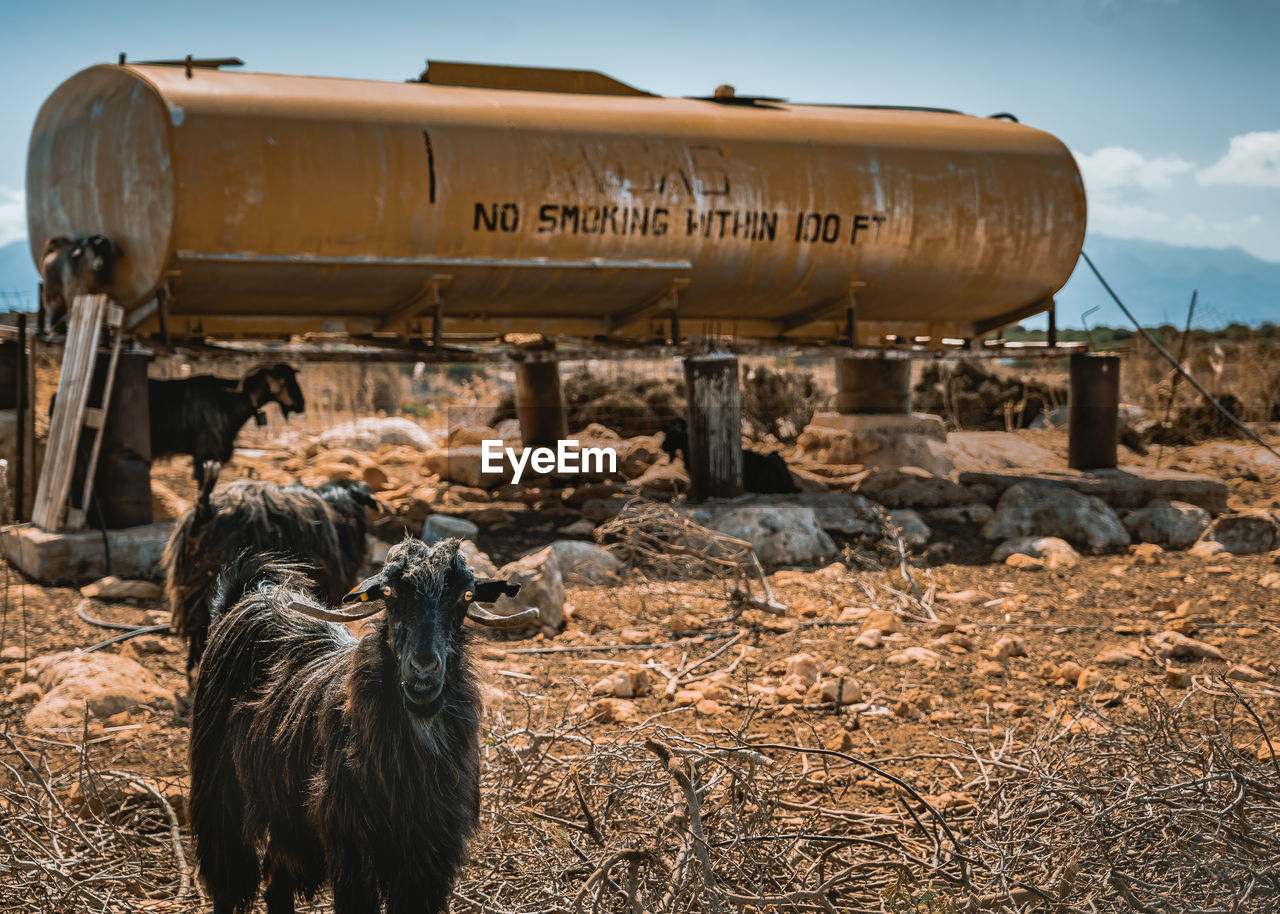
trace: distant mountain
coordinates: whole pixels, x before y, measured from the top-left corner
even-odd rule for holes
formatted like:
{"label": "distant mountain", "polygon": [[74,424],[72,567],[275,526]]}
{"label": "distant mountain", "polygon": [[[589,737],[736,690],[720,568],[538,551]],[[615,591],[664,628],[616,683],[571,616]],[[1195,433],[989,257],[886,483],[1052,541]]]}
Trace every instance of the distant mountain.
{"label": "distant mountain", "polygon": [[0,311],[36,309],[39,275],[33,264],[29,247],[26,239],[20,239],[0,247]]}
{"label": "distant mountain", "polygon": [[[1267,321],[1280,323],[1280,263],[1261,260],[1237,248],[1223,249],[1194,248],[1094,235],[1086,239],[1085,250],[1127,306],[1148,326],[1184,323],[1192,289],[1199,291],[1195,321],[1197,327],[1218,328],[1232,322],[1254,325]],[[1082,261],[1063,290],[1057,296],[1060,327],[1081,327],[1081,314],[1089,308],[1101,306],[1088,320],[1090,325],[1128,326],[1126,319]],[[0,247],[0,312],[21,306],[33,311],[35,307],[38,278],[25,238]],[[1043,320],[1026,322],[1028,327],[1043,327]]]}
{"label": "distant mountain", "polygon": [[[1145,327],[1167,323],[1183,327],[1193,289],[1198,291],[1194,325],[1211,330],[1235,322],[1252,325],[1265,322],[1280,323],[1280,263],[1259,259],[1238,248],[1214,249],[1175,246],[1161,243],[1090,235],[1083,247],[1114,291]],[[1081,313],[1098,305],[1100,309],[1088,317],[1089,326],[1127,327],[1131,325],[1082,259],[1066,286],[1056,295],[1059,326],[1081,328]]]}

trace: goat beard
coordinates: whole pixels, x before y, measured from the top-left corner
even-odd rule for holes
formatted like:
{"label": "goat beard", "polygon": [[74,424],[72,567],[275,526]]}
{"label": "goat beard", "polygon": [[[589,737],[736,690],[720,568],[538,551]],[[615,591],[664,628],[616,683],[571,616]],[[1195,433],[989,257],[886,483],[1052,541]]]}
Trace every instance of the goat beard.
{"label": "goat beard", "polygon": [[405,708],[409,713],[420,718],[429,718],[435,716],[439,711],[443,703],[444,695],[443,691],[429,702],[424,704],[413,700],[402,691],[402,697]]}

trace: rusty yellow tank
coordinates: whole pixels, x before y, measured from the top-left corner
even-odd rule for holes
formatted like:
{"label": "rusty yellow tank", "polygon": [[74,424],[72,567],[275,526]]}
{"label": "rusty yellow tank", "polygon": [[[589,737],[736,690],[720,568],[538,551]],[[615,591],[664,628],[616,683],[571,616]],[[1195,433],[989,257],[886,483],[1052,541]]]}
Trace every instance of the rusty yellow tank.
{"label": "rusty yellow tank", "polygon": [[1018,123],[945,111],[791,104],[767,99],[655,97],[592,73],[432,64],[422,82],[398,83],[231,72],[198,66],[102,65],[83,70],[58,87],[39,112],[28,152],[27,206],[33,256],[51,236],[102,233],[114,238],[125,252],[115,271],[113,293],[144,330],[157,326],[156,292],[165,289],[170,330],[179,335],[248,336],[317,331],[429,334],[438,315],[445,333],[523,331],[650,338],[676,310],[682,332],[821,339],[840,336],[851,302],[864,341],[885,333],[969,336],[1044,310],[1077,263],[1085,228],[1085,201],[1080,174],[1068,149],[1050,134]]}

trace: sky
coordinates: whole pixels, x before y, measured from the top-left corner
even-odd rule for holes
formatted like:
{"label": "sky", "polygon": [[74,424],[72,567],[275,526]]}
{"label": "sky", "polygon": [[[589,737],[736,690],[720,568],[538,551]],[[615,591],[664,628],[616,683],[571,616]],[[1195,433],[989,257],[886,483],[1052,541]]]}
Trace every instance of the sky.
{"label": "sky", "polygon": [[0,94],[0,245],[25,236],[24,179],[27,140],[39,106],[60,82],[91,63],[114,60],[122,50],[133,59],[239,55],[255,71],[401,80],[417,76],[427,59],[595,69],[660,95],[702,95],[727,82],[741,94],[780,96],[795,101],[918,105],[951,108],[982,115],[1006,111],[1061,138],[1075,152],[1085,178],[1091,233],[1201,247],[1239,247],[1265,260],[1280,261],[1280,0],[843,0],[653,0],[649,2],[394,2],[330,3],[323,0],[189,4],[63,0],[56,7],[0,0],[0,71],[6,91]]}

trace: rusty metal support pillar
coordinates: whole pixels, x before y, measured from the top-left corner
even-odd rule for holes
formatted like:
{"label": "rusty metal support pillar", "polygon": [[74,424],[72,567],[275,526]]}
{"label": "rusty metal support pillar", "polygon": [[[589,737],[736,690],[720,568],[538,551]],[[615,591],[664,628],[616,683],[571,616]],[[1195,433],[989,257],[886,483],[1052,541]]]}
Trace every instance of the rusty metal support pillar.
{"label": "rusty metal support pillar", "polygon": [[687,358],[684,363],[688,404],[688,427],[689,445],[687,458],[692,501],[718,497],[734,497],[743,493],[743,464],[741,442],[741,396],[739,384],[739,363],[737,357],[729,354],[712,354]]}
{"label": "rusty metal support pillar", "polygon": [[[85,509],[85,522],[92,527],[103,525],[108,529],[119,529],[152,523],[150,419],[147,368],[153,356],[149,351],[120,352],[117,363],[111,398],[99,451],[91,498],[101,510],[101,519],[92,504]],[[91,439],[90,434],[83,434],[78,449],[75,479],[71,490],[73,506],[79,506]],[[101,405],[110,353],[99,351],[88,403]]]}
{"label": "rusty metal support pillar", "polygon": [[553,361],[521,362],[516,364],[515,407],[524,447],[555,447],[557,441],[567,438],[567,406],[560,379],[558,362]]}
{"label": "rusty metal support pillar", "polygon": [[1113,468],[1117,465],[1118,415],[1120,368],[1120,358],[1116,355],[1074,354],[1070,360],[1070,382],[1068,428],[1068,455],[1070,468],[1085,470]]}
{"label": "rusty metal support pillar", "polygon": [[843,414],[909,414],[911,410],[911,361],[905,359],[840,357],[836,359],[837,411]]}

